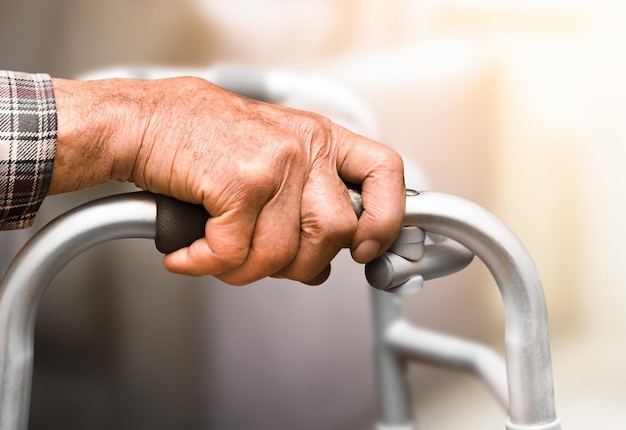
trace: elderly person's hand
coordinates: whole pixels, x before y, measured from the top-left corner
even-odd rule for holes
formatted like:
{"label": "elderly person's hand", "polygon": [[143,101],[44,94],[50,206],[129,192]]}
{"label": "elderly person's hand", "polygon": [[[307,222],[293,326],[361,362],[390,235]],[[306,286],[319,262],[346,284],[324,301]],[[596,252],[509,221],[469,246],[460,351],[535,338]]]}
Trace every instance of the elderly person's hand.
{"label": "elderly person's hand", "polygon": [[[313,284],[321,283],[328,277],[331,261],[342,247],[350,247],[355,261],[366,262],[380,255],[391,244],[398,232],[404,215],[405,195],[402,161],[398,154],[385,146],[355,134],[316,114],[263,103],[237,96],[198,78],[177,78],[151,81],[117,79],[83,82],[53,79],[58,119],[57,151],[50,192],[57,193],[99,184],[110,179],[133,182],[142,189],[203,205],[212,216],[206,224],[206,237],[164,257],[164,266],[172,272],[194,275],[212,275],[232,285],[243,285],[268,276],[287,278]],[[355,215],[343,181],[362,185],[363,214],[358,221]]]}

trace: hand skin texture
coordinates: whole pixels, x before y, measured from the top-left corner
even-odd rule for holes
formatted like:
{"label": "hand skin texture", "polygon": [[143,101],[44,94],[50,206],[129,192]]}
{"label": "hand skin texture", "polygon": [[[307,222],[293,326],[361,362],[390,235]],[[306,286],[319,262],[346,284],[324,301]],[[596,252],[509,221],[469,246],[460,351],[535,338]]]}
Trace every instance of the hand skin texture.
{"label": "hand skin texture", "polygon": [[[212,216],[206,226],[206,237],[166,256],[162,264],[171,272],[192,275],[212,275],[231,285],[244,285],[268,276],[318,284],[328,278],[331,261],[342,247],[350,247],[354,260],[363,264],[382,254],[391,244],[398,232],[404,215],[405,195],[402,160],[399,155],[387,147],[346,130],[319,115],[255,101],[233,94],[199,78],[183,77],[150,81],[115,79],[83,82],[53,78],[58,120],[57,152],[49,194],[66,192],[101,184],[111,179],[133,182],[142,189],[203,205]],[[363,214],[359,220],[355,216],[343,181],[362,185]]]}

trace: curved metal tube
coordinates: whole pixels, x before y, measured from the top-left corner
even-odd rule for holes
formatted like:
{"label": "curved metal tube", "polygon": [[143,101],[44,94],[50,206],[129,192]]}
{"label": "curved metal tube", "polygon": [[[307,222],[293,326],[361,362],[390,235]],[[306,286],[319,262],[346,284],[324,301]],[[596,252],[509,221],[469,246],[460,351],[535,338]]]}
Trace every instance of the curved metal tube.
{"label": "curved metal tube", "polygon": [[416,327],[405,320],[398,320],[390,325],[385,335],[387,343],[397,351],[405,356],[423,362],[428,362],[449,367],[463,369],[469,369],[479,376],[493,394],[503,408],[508,411],[508,395],[506,375],[506,367],[500,356],[490,349],[480,344],[451,336]]}
{"label": "curved metal tube", "polygon": [[[407,197],[405,224],[418,226],[427,231],[444,235],[464,245],[485,263],[499,286],[504,303],[506,323],[505,336],[510,413],[507,430],[560,430],[560,423],[555,411],[546,308],[542,287],[534,263],[520,241],[499,219],[481,207],[463,199],[442,193],[427,192]],[[132,194],[109,197],[86,204],[58,218],[45,227],[24,246],[9,268],[0,286],[0,428],[8,430],[26,429],[33,357],[33,339],[35,320],[40,300],[51,279],[74,257],[95,245],[118,238],[155,238],[156,204],[153,197],[148,194]]]}
{"label": "curved metal tube", "polygon": [[510,409],[510,416],[507,426],[507,430],[555,430],[561,428],[555,409],[552,368],[550,354],[546,303],[541,282],[534,263],[523,245],[511,230],[499,219],[483,208],[462,198],[435,192],[424,192],[414,196],[407,196],[405,224],[418,226],[427,231],[444,235],[460,243],[473,252],[489,269],[501,292],[505,311],[505,342]]}
{"label": "curved metal tube", "polygon": [[0,285],[0,430],[21,430],[27,428],[33,360],[35,322],[40,300],[51,280],[71,259],[90,248],[107,241],[123,238],[155,238],[156,203],[150,194],[135,193],[100,199],[77,208],[61,216],[47,225],[26,244],[14,259]]}

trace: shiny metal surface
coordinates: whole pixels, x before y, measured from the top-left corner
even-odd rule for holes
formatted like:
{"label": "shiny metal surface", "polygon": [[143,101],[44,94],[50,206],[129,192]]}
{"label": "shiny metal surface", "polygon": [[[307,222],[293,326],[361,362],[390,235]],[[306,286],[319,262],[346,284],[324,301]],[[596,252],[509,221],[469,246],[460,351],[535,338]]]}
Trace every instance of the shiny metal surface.
{"label": "shiny metal surface", "polygon": [[406,364],[405,359],[398,356],[396,349],[391,346],[388,340],[388,334],[391,327],[398,321],[403,321],[403,317],[401,301],[401,296],[377,289],[371,287],[370,292],[372,303],[372,311],[375,346],[374,351],[375,366],[378,401],[378,428],[399,428],[413,429],[414,424],[413,413],[413,403],[406,375]]}
{"label": "shiny metal surface", "polygon": [[[461,198],[434,192],[408,193],[404,224],[418,226],[428,232],[442,235],[462,245],[484,262],[496,281],[501,292],[505,309],[505,326],[506,368],[510,417],[507,430],[558,430],[561,426],[555,410],[546,307],[542,286],[532,259],[520,241],[502,221],[481,207]],[[35,320],[40,300],[51,279],[73,258],[82,252],[105,241],[122,238],[155,238],[156,205],[153,197],[145,192],[109,197],[84,205],[60,217],[46,226],[29,241],[15,258],[0,285],[0,428],[4,430],[21,430],[27,427],[33,356],[33,336]],[[506,402],[499,365],[490,352],[456,340],[431,335],[397,323],[402,320],[399,296],[372,289],[377,346],[378,386],[381,399],[381,426],[412,428],[411,402],[399,355],[425,357],[444,364],[471,368],[488,383],[502,403]],[[440,271],[433,272],[433,276],[445,275],[447,271],[433,263]],[[437,349],[447,345],[452,347],[445,350]],[[459,249],[460,255],[466,256],[466,251]]]}
{"label": "shiny metal surface", "polygon": [[35,320],[41,298],[51,280],[70,260],[87,249],[104,242],[122,238],[155,238],[156,205],[152,197],[144,192],[115,196],[91,202],[61,216],[39,231],[21,250],[8,269],[0,285],[0,430],[22,430],[27,428],[33,360]]}
{"label": "shiny metal surface", "polygon": [[503,408],[508,411],[509,407],[506,372],[506,366],[501,357],[492,350],[478,343],[446,335],[414,326],[404,319],[398,319],[389,325],[385,338],[387,344],[399,354],[405,357],[411,358],[423,363],[429,363],[450,368],[467,369],[479,376]]}
{"label": "shiny metal surface", "polygon": [[[366,265],[365,273],[369,284],[376,289],[393,291],[410,280],[419,277],[420,282],[445,276],[457,272],[470,264],[474,256],[466,247],[460,245],[453,240],[438,236],[436,242],[422,247],[422,255],[414,261],[403,257],[395,252],[387,252],[382,256]],[[421,244],[413,244],[417,248]]]}
{"label": "shiny metal surface", "polygon": [[508,430],[529,429],[560,429],[560,422],[556,414],[548,330],[547,310],[542,285],[534,262],[521,242],[503,222],[484,208],[461,198],[436,192],[422,192],[417,195],[407,197],[405,224],[418,226],[429,232],[437,233],[453,239],[469,249],[488,267],[500,290],[505,310],[505,341],[510,417],[507,426]]}

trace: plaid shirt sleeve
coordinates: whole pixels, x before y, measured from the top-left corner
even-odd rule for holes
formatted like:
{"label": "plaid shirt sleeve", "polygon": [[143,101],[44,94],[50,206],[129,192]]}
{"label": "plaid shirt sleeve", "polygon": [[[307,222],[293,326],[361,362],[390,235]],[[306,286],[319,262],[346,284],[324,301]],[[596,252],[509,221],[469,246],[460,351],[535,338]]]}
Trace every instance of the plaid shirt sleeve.
{"label": "plaid shirt sleeve", "polygon": [[48,75],[0,71],[0,230],[24,228],[30,226],[49,188],[55,154],[57,127],[55,103],[51,79]]}

